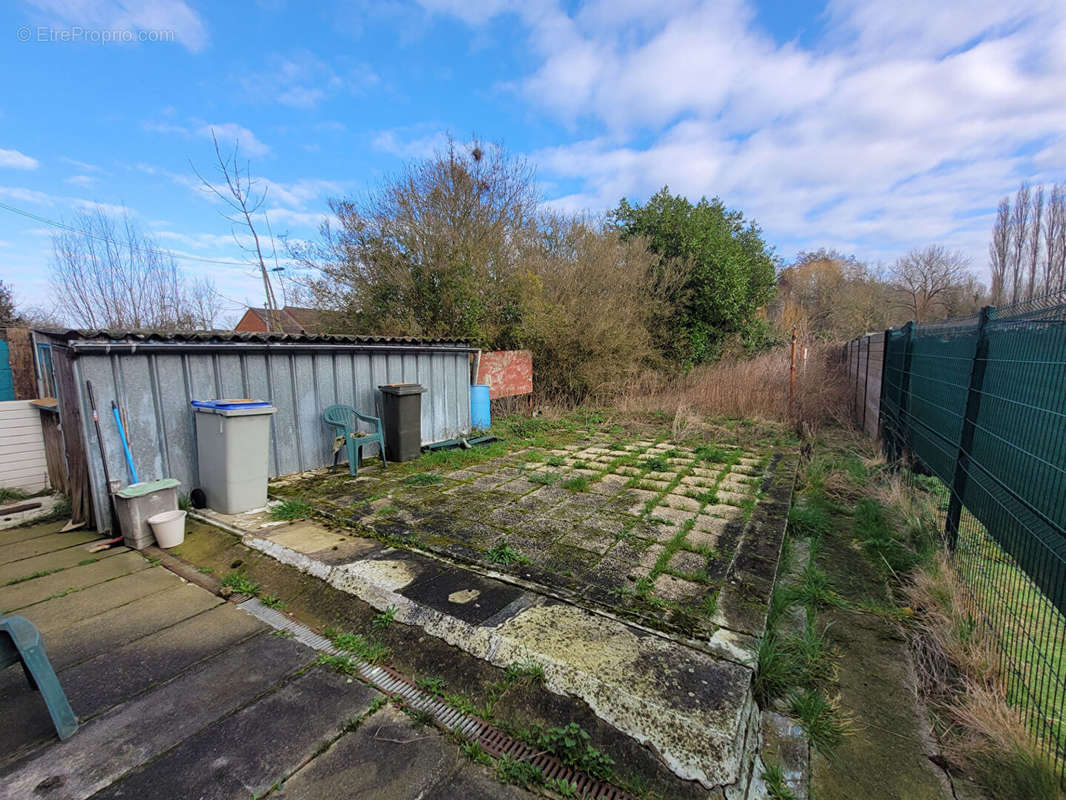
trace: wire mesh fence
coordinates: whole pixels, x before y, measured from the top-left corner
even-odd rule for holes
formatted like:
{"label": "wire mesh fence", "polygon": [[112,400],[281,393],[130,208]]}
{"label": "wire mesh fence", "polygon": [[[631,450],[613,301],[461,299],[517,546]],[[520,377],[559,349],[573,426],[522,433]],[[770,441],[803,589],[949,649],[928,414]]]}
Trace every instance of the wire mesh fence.
{"label": "wire mesh fence", "polygon": [[879,413],[882,441],[889,460],[907,459],[917,471],[937,477],[942,484],[944,536],[958,571],[968,586],[975,622],[984,626],[998,644],[1002,671],[1007,678],[1009,700],[1019,709],[1039,744],[1066,775],[1066,294],[1058,294],[1010,307],[987,308],[975,316],[930,324],[913,324],[885,332]]}

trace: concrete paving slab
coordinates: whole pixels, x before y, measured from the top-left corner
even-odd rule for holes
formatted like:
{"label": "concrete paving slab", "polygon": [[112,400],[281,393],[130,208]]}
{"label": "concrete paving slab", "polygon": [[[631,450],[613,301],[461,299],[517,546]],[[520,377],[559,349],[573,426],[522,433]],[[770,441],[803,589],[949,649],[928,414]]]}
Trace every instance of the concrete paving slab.
{"label": "concrete paving slab", "polygon": [[374,689],[317,666],[300,677],[232,715],[202,730],[159,758],[94,796],[95,800],[152,797],[165,785],[167,796],[205,800],[230,800],[234,798],[259,797],[314,756],[319,747],[341,733],[345,725],[366,713],[374,699],[383,696]]}
{"label": "concrete paving slab", "polygon": [[515,788],[502,785],[475,771],[454,745],[433,728],[417,728],[403,713],[388,706],[364,722],[358,730],[342,737],[330,749],[292,776],[275,795],[280,800],[355,800],[359,798],[374,798],[378,800],[425,800],[429,798],[476,800],[483,798],[525,799],[534,796]]}
{"label": "concrete paving slab", "polygon": [[88,553],[84,547],[74,547],[16,561],[0,566],[0,585],[7,585],[12,581],[43,571],[58,570],[78,566],[81,562],[91,560],[98,561],[132,551],[125,547],[117,547],[96,553]]}
{"label": "concrete paving slab", "polygon": [[100,538],[96,532],[74,531],[67,533],[53,533],[0,546],[0,564],[5,564],[64,549],[86,544]]}
{"label": "concrete paving slab", "polygon": [[666,600],[683,603],[697,599],[705,593],[705,589],[702,585],[670,575],[662,574],[655,579],[655,593]]}
{"label": "concrete paving slab", "polygon": [[401,594],[416,602],[474,624],[480,624],[496,614],[524,594],[520,588],[458,568],[447,568],[436,574],[417,579],[402,589]]}
{"label": "concrete paving slab", "polygon": [[139,600],[72,623],[63,623],[58,627],[46,627],[41,630],[50,660],[57,671],[98,655],[118,649],[123,645],[224,603],[222,599],[192,584],[176,583],[166,589]]}
{"label": "concrete paving slab", "polygon": [[0,530],[0,547],[41,536],[58,533],[63,526],[63,523],[47,522]]}
{"label": "concrete paving slab", "polygon": [[74,737],[56,744],[0,773],[0,800],[23,800],[30,797],[45,797],[49,800],[83,800],[129,772],[257,697],[312,661],[316,653],[292,641],[262,633],[223,653],[151,693],[124,704],[82,728]]}
{"label": "concrete paving slab", "polygon": [[106,583],[90,587],[73,594],[39,603],[26,610],[23,615],[36,625],[42,632],[51,631],[156,593],[182,585],[182,579],[161,567],[154,567],[134,574],[120,577]]}
{"label": "concrete paving slab", "polygon": [[[214,655],[265,629],[263,624],[228,603],[59,672],[60,681],[77,716],[84,721],[129,698],[137,696],[155,684],[168,680],[198,662]],[[5,713],[0,719],[0,753],[13,753],[43,741],[52,740],[53,729],[37,693],[29,691],[28,687],[16,692],[5,702]]]}
{"label": "concrete paving slab", "polygon": [[129,552],[83,566],[78,566],[45,576],[0,588],[0,609],[4,613],[10,613],[61,594],[75,591],[125,575],[135,573],[148,568],[151,564],[138,553]]}

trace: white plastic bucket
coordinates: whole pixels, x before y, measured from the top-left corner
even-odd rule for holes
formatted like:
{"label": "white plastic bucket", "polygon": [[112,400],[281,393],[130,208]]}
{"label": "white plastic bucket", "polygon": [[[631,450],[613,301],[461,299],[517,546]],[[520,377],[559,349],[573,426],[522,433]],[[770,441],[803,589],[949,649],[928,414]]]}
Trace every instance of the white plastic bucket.
{"label": "white plastic bucket", "polygon": [[186,512],[182,510],[171,510],[156,514],[148,518],[148,522],[156,539],[158,546],[162,548],[169,548],[177,546],[183,542],[185,533],[185,524]]}

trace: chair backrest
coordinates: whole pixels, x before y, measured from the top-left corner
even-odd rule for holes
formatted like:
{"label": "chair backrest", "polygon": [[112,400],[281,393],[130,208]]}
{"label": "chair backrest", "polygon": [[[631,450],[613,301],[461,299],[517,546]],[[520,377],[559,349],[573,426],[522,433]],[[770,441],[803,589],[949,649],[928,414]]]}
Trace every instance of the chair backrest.
{"label": "chair backrest", "polygon": [[324,411],[323,416],[324,420],[329,424],[349,430],[354,430],[356,423],[356,410],[350,406],[340,404],[330,406]]}
{"label": "chair backrest", "polygon": [[342,404],[329,406],[323,413],[323,418],[329,424],[341,428],[348,432],[357,431],[360,420],[375,430],[379,430],[381,426],[380,420],[376,417],[362,414],[350,406]]}

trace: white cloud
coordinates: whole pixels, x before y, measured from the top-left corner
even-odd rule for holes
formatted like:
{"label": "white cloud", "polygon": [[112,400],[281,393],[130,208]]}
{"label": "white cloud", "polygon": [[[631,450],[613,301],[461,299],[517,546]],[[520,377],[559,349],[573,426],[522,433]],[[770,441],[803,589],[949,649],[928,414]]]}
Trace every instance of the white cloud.
{"label": "white cloud", "polygon": [[[548,0],[510,7],[491,1],[471,5],[439,0],[423,0],[423,5],[482,27],[492,15],[514,11],[524,22],[535,59],[532,69],[509,87],[566,126],[594,134],[531,154],[545,180],[570,192],[551,201],[557,208],[600,210],[613,206],[621,196],[641,199],[665,184],[691,197],[713,194],[757,219],[785,251],[840,242],[868,259],[891,258],[912,246],[940,241],[962,248],[983,267],[992,210],[999,197],[1025,178],[1035,181],[1066,180],[1066,15],[1054,0],[943,0],[934,7],[891,0],[829,0],[822,36],[811,45],[775,41],[762,30],[753,6],[743,0],[703,3],[692,0],[594,0],[573,12]],[[399,153],[416,144],[386,132],[375,145]]]}
{"label": "white cloud", "polygon": [[381,131],[375,137],[371,145],[378,150],[405,159],[422,159],[430,157],[441,150],[447,145],[448,135],[444,130],[434,130],[426,133],[418,132],[430,126],[416,126],[415,130],[410,128]]}
{"label": "white cloud", "polygon": [[55,199],[46,193],[21,187],[16,187],[0,186],[0,197],[19,202],[30,203],[40,205],[52,205]]}
{"label": "white cloud", "polygon": [[308,51],[298,51],[284,55],[276,54],[268,57],[268,69],[245,71],[236,78],[250,97],[260,102],[269,102],[302,109],[314,108],[327,99],[345,90],[356,95],[379,82],[379,76],[366,64],[331,66]]}
{"label": "white cloud", "polygon": [[182,0],[26,0],[42,17],[41,21],[64,27],[77,26],[87,30],[171,33],[174,39],[192,52],[200,52],[207,45],[208,37],[205,24],[197,12]]}
{"label": "white cloud", "polygon": [[0,149],[0,168],[7,168],[25,170],[34,170],[39,167],[39,163],[36,159],[26,155],[15,149]]}
{"label": "white cloud", "polygon": [[87,187],[97,183],[98,179],[96,177],[88,175],[74,175],[65,179],[65,182],[78,186]]}
{"label": "white cloud", "polygon": [[231,150],[236,144],[244,156],[261,157],[271,153],[271,148],[257,138],[251,130],[237,123],[232,122],[218,123],[209,123],[197,119],[193,119],[187,124],[158,120],[151,120],[141,123],[146,130],[162,133],[175,134],[188,138],[198,138],[210,140],[215,136],[224,150]]}

